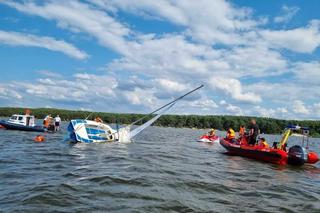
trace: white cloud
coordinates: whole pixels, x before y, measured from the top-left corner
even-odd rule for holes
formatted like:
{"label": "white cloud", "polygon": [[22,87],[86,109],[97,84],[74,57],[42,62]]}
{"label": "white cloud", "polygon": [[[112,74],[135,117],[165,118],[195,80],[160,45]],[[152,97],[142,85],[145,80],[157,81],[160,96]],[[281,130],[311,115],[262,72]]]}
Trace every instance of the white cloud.
{"label": "white cloud", "polygon": [[260,106],[256,106],[252,109],[260,115],[258,116],[267,117],[271,117],[275,116],[276,111],[273,109],[271,108],[267,109],[269,108],[265,108]]}
{"label": "white cloud", "polygon": [[171,21],[178,24],[187,24],[187,18],[181,9],[177,7],[176,3],[164,0],[153,1],[143,0],[119,0],[121,1],[115,0],[89,0],[98,6],[107,10],[107,11],[111,11],[115,12],[120,9],[126,11],[126,12],[130,11],[133,13],[149,18],[158,18],[162,17]]}
{"label": "white cloud", "polygon": [[306,115],[310,113],[306,106],[305,106],[304,102],[300,100],[297,100],[293,102],[292,109],[294,113]]}
{"label": "white cloud", "polygon": [[6,85],[1,85],[0,83],[0,99],[21,99],[23,98],[22,95],[14,90],[14,87],[13,87]]}
{"label": "white cloud", "polygon": [[294,73],[297,80],[301,82],[305,83],[305,85],[315,84],[319,85],[320,81],[320,62],[318,61],[313,61],[309,62],[298,62],[293,64],[293,73]]}
{"label": "white cloud", "polygon": [[[115,95],[113,89],[117,87],[117,82],[114,78],[107,76],[101,76],[93,75],[89,74],[77,73],[72,80],[58,79],[47,78],[43,79],[42,78],[38,79],[36,84],[32,82],[14,82],[7,84],[12,86],[16,90],[21,92],[28,96],[35,97],[44,100],[55,102],[68,102],[89,103],[98,100],[100,102],[114,99]],[[87,78],[83,78],[83,76],[87,76]]]}
{"label": "white cloud", "polygon": [[289,111],[287,107],[273,107],[267,106],[267,107],[259,105],[251,108],[247,108],[245,111],[247,115],[258,116],[260,116],[270,118],[276,118],[280,119],[281,118],[283,119],[294,118],[289,116],[293,116],[291,112]]}
{"label": "white cloud", "polygon": [[86,108],[80,107],[79,110],[82,111],[94,111],[94,110],[90,108]]}
{"label": "white cloud", "polygon": [[40,78],[39,80],[38,78],[38,82],[43,84],[50,85],[56,85],[56,82],[53,80],[49,78],[45,78],[45,79]]}
{"label": "white cloud", "polygon": [[229,112],[236,115],[243,115],[243,111],[240,107],[230,104],[228,104],[225,109]]}
{"label": "white cloud", "polygon": [[222,60],[229,64],[229,70],[232,76],[241,77],[245,76],[252,77],[272,76],[279,75],[286,72],[287,66],[287,62],[283,56],[279,52],[269,49],[267,45],[259,43],[257,43],[250,46],[240,47],[236,47],[229,51],[224,51]]}
{"label": "white cloud", "polygon": [[320,103],[314,103],[312,107],[312,110],[315,115],[319,118],[320,116]]}
{"label": "white cloud", "polygon": [[1,31],[0,29],[0,43],[13,46],[39,47],[54,51],[60,52],[77,59],[84,59],[88,58],[88,56],[85,52],[78,49],[74,46],[71,44],[61,40],[57,40],[53,38],[49,37],[43,37],[15,32],[11,32]]}
{"label": "white cloud", "polygon": [[156,79],[155,82],[156,83],[163,88],[170,91],[177,92],[181,92],[186,90],[187,89],[186,85],[178,83],[178,82],[167,79]]}
{"label": "white cloud", "polygon": [[226,1],[222,0],[218,0],[212,1],[208,0],[192,1],[185,1],[181,0],[175,1],[157,0],[159,1],[137,0],[117,0],[113,1],[99,0],[92,0],[90,1],[107,10],[116,11],[121,10],[144,16],[148,18],[162,19],[181,26],[187,27],[186,33],[191,36],[194,40],[210,44],[215,43],[235,44],[244,42],[238,34],[239,32],[251,29],[264,22],[260,20],[256,21],[251,18],[251,10],[247,8],[238,8]]}
{"label": "white cloud", "polygon": [[135,105],[139,105],[151,107],[150,106],[158,105],[156,103],[156,99],[153,94],[149,91],[142,90],[142,89],[137,88],[133,91],[125,91],[123,92],[124,96],[129,103]]}
{"label": "white cloud", "polygon": [[262,98],[265,102],[270,103],[275,103],[283,105],[281,106],[286,106],[293,103],[296,100],[307,100],[312,102],[317,101],[320,94],[320,85],[310,85],[292,80],[292,78],[288,78],[282,81],[284,82],[275,82],[277,83],[269,82],[262,82],[251,84],[246,86],[248,90],[257,92]]}
{"label": "white cloud", "polygon": [[304,27],[287,30],[262,30],[258,32],[263,38],[267,42],[274,48],[284,48],[288,49],[292,51],[303,53],[311,53],[320,46],[320,20],[314,20],[306,27]]}
{"label": "white cloud", "polygon": [[212,77],[210,82],[212,87],[223,91],[234,99],[238,101],[243,102],[256,103],[261,102],[261,97],[258,95],[254,93],[250,92],[243,92],[242,86],[240,81],[236,79],[229,78],[214,77],[213,79]]}
{"label": "white cloud", "polygon": [[227,104],[228,103],[224,100],[222,100],[218,103],[223,106]]}
{"label": "white cloud", "polygon": [[64,77],[60,74],[56,72],[54,72],[47,70],[38,70],[37,73],[43,76],[53,78],[61,78]]}
{"label": "white cloud", "polygon": [[256,77],[278,75],[287,71],[287,61],[276,51],[268,49],[266,46],[261,44],[253,46],[241,47],[235,47],[229,50],[223,49],[216,49],[203,45],[190,42],[184,36],[168,34],[163,36],[153,37],[142,40],[139,46],[131,49],[129,54],[108,64],[108,70],[119,71],[124,71],[128,70],[159,78],[179,79],[181,81],[189,82],[196,79],[200,82],[207,81],[208,76],[224,76],[233,78],[246,77]]}
{"label": "white cloud", "polygon": [[[303,53],[313,54],[320,45],[319,20],[310,21],[308,25],[290,29],[274,30],[265,25],[266,20],[255,16],[250,8],[237,7],[229,1],[219,0],[214,1],[202,0],[196,2],[179,0],[175,1],[165,0],[152,1],[144,0],[112,0],[58,1],[0,1],[1,2],[29,15],[34,15],[56,22],[58,27],[71,32],[71,36],[78,35],[94,38],[101,46],[112,49],[121,55],[107,65],[107,74],[94,75],[89,73],[75,73],[72,77],[60,76],[48,71],[39,71],[42,77],[33,81],[38,83],[37,87],[30,82],[14,82],[14,90],[23,97],[24,95],[41,100],[48,100],[50,105],[60,102],[77,102],[76,106],[86,103],[82,108],[92,108],[99,107],[104,110],[144,112],[151,107],[160,105],[198,84],[211,85],[196,93],[201,95],[188,99],[181,112],[189,112],[202,113],[200,109],[229,114],[244,114],[281,117],[295,117],[294,111],[302,113],[304,117],[312,116],[317,105],[307,106],[303,103],[315,103],[320,94],[319,77],[319,61],[292,62],[283,49],[291,50],[290,54]],[[154,34],[135,31],[140,28],[126,23],[126,17],[119,17],[124,13],[130,13],[146,19],[155,19],[179,26],[176,31]],[[293,16],[294,8],[283,8],[284,16],[275,18],[276,22],[287,23]],[[283,74],[289,74],[284,80]]]}
{"label": "white cloud", "polygon": [[190,107],[191,106],[195,108],[200,109],[204,111],[210,111],[216,108],[218,108],[218,106],[213,100],[207,99],[199,99],[201,100],[197,100],[190,103]]}
{"label": "white cloud", "polygon": [[[11,99],[15,97],[14,105],[19,106],[43,107],[45,105],[49,105],[54,107],[58,107],[76,109],[81,108],[99,110],[113,112],[128,112],[145,113],[165,104],[184,93],[182,89],[179,85],[173,93],[171,89],[165,90],[161,84],[152,84],[152,87],[140,87],[139,82],[129,90],[125,88],[118,87],[120,81],[124,81],[120,76],[114,77],[107,75],[97,75],[85,73],[76,73],[71,76],[64,76],[64,78],[40,78],[32,81],[19,81],[9,82],[0,86],[0,99]],[[196,96],[192,99],[185,99],[184,105],[183,109],[193,110],[194,106],[200,106],[212,109],[216,107],[215,102],[205,99],[198,101],[201,96]],[[164,98],[157,98],[159,91],[163,92]],[[150,79],[151,82],[156,82],[160,79]],[[169,81],[175,86],[177,85],[173,81]]]}
{"label": "white cloud", "polygon": [[281,16],[277,16],[274,18],[274,22],[277,23],[287,23],[296,15],[300,8],[294,6],[290,7],[286,5],[285,4],[282,8],[282,14]]}
{"label": "white cloud", "polygon": [[[161,78],[166,78],[175,76],[175,79],[183,78],[184,79],[194,75],[205,75],[208,70],[209,57],[216,57],[216,52],[202,45],[197,45],[186,41],[184,37],[180,35],[165,35],[159,38],[147,38],[141,41],[140,45],[130,49],[130,52],[124,57],[116,60],[108,65],[108,69],[119,71],[128,70],[154,76]],[[216,59],[209,63],[215,63]],[[213,66],[220,66],[218,65],[210,65]]]}
{"label": "white cloud", "polygon": [[57,21],[59,27],[76,32],[84,32],[89,34],[98,40],[103,46],[111,48],[119,53],[126,54],[129,43],[124,38],[130,36],[130,30],[105,12],[91,7],[87,4],[76,1],[48,1],[38,4],[32,1],[28,1],[21,3],[8,1],[3,3],[20,11],[31,15],[35,15],[49,20],[53,20]]}
{"label": "white cloud", "polygon": [[285,107],[279,107],[275,110],[278,112],[284,114],[288,113],[288,109]]}

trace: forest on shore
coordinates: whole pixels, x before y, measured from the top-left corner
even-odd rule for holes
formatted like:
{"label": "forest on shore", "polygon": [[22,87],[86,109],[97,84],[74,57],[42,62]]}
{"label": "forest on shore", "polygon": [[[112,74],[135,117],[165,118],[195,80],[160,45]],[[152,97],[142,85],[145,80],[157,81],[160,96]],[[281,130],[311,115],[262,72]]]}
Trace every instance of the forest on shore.
{"label": "forest on shore", "polygon": [[[262,133],[271,134],[280,134],[287,125],[297,125],[308,127],[310,128],[310,134],[315,137],[320,137],[320,121],[310,120],[285,120],[272,118],[260,117],[239,116],[221,115],[178,115],[168,114],[160,117],[160,119],[156,121],[155,126],[170,127],[175,127],[179,128],[183,127],[204,129],[209,128],[214,128],[220,130],[225,130],[230,127],[237,131],[241,125],[247,126],[252,118],[256,119]],[[129,124],[146,115],[143,114],[121,113],[92,112],[86,111],[79,111],[50,108],[35,108],[30,110],[36,118],[41,119],[50,113],[53,117],[60,114],[61,119],[67,121],[73,119],[85,119],[90,115],[89,119],[93,119],[97,116],[103,119],[104,122],[109,123]],[[0,107],[0,117],[8,117],[14,114],[24,114],[25,108]],[[146,117],[140,124],[151,118],[152,117]]]}

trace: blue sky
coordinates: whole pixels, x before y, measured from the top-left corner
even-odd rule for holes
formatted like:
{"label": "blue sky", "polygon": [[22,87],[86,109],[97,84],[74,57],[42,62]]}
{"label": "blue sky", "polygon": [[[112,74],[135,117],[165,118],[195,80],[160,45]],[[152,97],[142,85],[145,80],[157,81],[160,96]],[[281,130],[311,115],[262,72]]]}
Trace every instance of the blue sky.
{"label": "blue sky", "polygon": [[198,0],[200,1],[164,0],[153,1],[145,0],[118,0],[48,1],[10,1],[0,0],[0,56],[1,60],[0,99],[0,106],[39,107],[56,107],[60,108],[114,112],[132,112],[145,113],[167,102],[202,83],[206,87],[187,100],[179,104],[171,113],[194,114],[221,114],[258,116],[294,119],[320,119],[320,113],[320,49],[320,15],[318,11],[320,2],[316,0],[303,1],[299,0],[286,1],[272,0],[252,1]]}

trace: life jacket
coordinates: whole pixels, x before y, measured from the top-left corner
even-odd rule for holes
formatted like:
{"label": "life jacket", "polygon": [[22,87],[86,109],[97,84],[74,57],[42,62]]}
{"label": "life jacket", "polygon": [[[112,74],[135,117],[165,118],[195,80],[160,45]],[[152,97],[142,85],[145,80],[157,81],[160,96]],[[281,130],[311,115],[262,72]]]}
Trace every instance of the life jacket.
{"label": "life jacket", "polygon": [[239,136],[243,136],[245,132],[245,127],[240,127],[239,132]]}
{"label": "life jacket", "polygon": [[230,140],[235,138],[235,132],[232,128],[228,128],[230,129],[227,131],[227,139]]}
{"label": "life jacket", "polygon": [[45,119],[44,121],[44,125],[47,129],[48,128],[51,122],[51,118],[49,117]]}
{"label": "life jacket", "polygon": [[269,148],[269,145],[266,141],[262,141],[261,144],[261,146],[265,148]]}

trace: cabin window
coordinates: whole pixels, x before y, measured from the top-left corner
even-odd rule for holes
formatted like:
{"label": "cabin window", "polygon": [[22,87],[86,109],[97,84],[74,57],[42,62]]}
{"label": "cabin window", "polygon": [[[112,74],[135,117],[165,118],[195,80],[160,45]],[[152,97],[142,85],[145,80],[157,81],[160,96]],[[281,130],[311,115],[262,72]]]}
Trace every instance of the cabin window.
{"label": "cabin window", "polygon": [[17,116],[12,116],[11,119],[13,120],[17,120]]}
{"label": "cabin window", "polygon": [[23,120],[23,117],[19,117],[18,119],[19,121]]}

